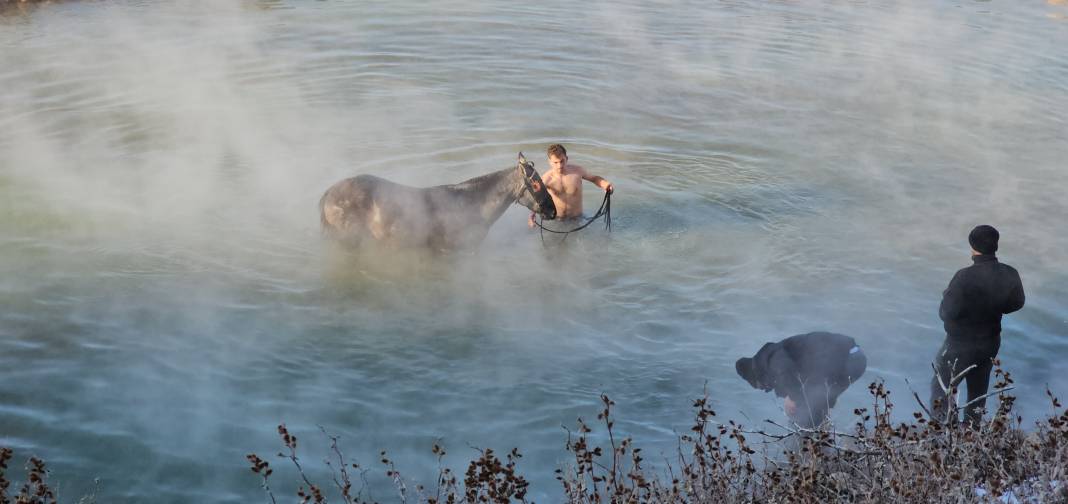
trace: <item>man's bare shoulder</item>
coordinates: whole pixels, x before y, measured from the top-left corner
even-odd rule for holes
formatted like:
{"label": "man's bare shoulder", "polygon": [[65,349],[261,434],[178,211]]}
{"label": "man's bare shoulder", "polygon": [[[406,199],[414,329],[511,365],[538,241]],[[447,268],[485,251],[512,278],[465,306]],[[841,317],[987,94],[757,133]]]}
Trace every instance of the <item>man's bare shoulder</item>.
{"label": "man's bare shoulder", "polygon": [[583,167],[579,165],[573,164],[568,164],[567,169],[569,174],[575,174],[581,177],[585,177],[589,175],[588,171]]}

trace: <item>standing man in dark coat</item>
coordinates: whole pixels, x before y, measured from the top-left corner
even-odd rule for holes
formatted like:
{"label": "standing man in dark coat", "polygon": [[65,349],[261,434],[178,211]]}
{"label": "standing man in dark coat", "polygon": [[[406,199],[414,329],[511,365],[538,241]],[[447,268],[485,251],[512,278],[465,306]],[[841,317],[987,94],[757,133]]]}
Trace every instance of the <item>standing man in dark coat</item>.
{"label": "standing man in dark coat", "polygon": [[[995,254],[998,248],[999,232],[989,225],[979,225],[969,233],[973,265],[957,271],[944,292],[939,311],[947,336],[935,359],[936,375],[932,381],[931,403],[937,416],[945,414],[947,398],[941,383],[948,385],[952,377],[972,365],[977,366],[964,376],[967,386],[968,403],[987,393],[993,360],[1000,349],[1002,316],[1024,307],[1025,295],[1017,269],[999,262]],[[985,407],[985,398],[969,406],[965,413],[967,422],[977,424]]]}
{"label": "standing man in dark coat", "polygon": [[834,406],[839,395],[863,374],[866,368],[867,358],[852,337],[826,332],[814,332],[789,337],[779,342],[767,343],[751,358],[741,358],[736,363],[736,371],[754,388],[770,391],[774,390],[777,396],[784,398],[784,409],[792,421],[805,429],[819,426],[826,418],[828,410]]}

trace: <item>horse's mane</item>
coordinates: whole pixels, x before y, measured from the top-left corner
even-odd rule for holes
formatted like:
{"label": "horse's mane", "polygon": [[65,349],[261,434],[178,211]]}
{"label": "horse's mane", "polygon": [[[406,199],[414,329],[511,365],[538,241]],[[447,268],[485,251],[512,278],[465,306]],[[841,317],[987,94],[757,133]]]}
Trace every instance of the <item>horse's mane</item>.
{"label": "horse's mane", "polygon": [[492,186],[498,182],[502,176],[508,176],[507,172],[517,168],[513,167],[478,176],[455,184],[439,186],[450,190],[465,192],[484,192],[488,187]]}

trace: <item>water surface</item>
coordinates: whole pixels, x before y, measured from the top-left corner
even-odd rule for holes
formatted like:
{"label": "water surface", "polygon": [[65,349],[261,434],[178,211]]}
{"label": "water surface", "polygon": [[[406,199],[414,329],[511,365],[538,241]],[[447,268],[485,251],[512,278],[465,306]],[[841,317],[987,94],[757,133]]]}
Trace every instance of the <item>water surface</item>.
{"label": "water surface", "polygon": [[[595,416],[602,391],[618,402],[617,431],[635,436],[651,460],[673,453],[675,433],[687,430],[690,401],[708,387],[719,415],[748,422],[782,417],[773,396],[750,389],[734,374],[733,362],[769,341],[816,329],[852,334],[869,353],[869,379],[886,379],[904,419],[913,409],[908,386],[926,395],[930,360],[944,337],[936,312],[942,290],[955,270],[969,264],[966,234],[974,224],[990,223],[1002,230],[1001,258],[1021,271],[1029,299],[1025,310],[1006,318],[1002,358],[1017,380],[1020,410],[1028,421],[1047,411],[1043,386],[1068,394],[1060,360],[1068,355],[1066,189],[1068,68],[1066,7],[1037,2],[611,2],[523,5],[459,1],[420,6],[385,2],[59,2],[4,10],[0,27],[0,444],[47,459],[67,500],[92,492],[95,477],[106,502],[251,502],[263,496],[243,457],[254,450],[278,465],[275,426],[283,421],[297,434],[311,466],[329,447],[318,426],[340,435],[347,454],[370,468],[386,448],[404,473],[428,483],[436,464],[429,448],[441,438],[457,470],[482,447],[505,451],[517,445],[536,501],[560,497],[551,471],[566,461],[564,425]],[[444,258],[407,254],[360,258],[338,253],[319,241],[316,201],[328,185],[363,172],[418,186],[451,183],[509,166],[520,149],[545,170],[544,149],[554,141],[568,145],[571,160],[614,182],[613,233],[591,230],[545,250],[518,207],[506,213],[479,250]],[[851,409],[868,402],[859,385],[842,396],[834,418],[849,423]],[[293,472],[279,469],[276,490],[288,494]],[[589,189],[585,205],[595,210],[600,195]],[[378,485],[376,500],[393,498]]]}

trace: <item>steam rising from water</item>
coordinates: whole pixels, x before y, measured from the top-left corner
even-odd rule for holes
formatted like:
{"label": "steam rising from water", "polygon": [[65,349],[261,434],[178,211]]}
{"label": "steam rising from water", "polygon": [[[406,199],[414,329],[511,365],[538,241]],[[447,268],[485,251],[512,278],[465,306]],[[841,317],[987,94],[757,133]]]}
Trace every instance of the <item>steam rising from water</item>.
{"label": "steam rising from water", "polygon": [[[350,452],[366,458],[388,447],[411,472],[430,471],[429,445],[441,435],[458,461],[466,443],[503,449],[519,444],[539,491],[550,492],[564,424],[595,411],[598,392],[612,394],[627,432],[671,450],[672,430],[685,424],[687,402],[708,381],[719,411],[733,417],[778,417],[777,404],[733,375],[733,360],[788,335],[824,329],[854,335],[869,355],[868,379],[885,376],[906,413],[904,377],[922,392],[941,336],[936,304],[953,271],[968,264],[965,233],[976,223],[992,223],[1003,232],[1002,257],[1022,271],[1029,306],[1007,319],[1002,356],[1024,389],[1019,403],[1028,414],[1044,407],[1040,385],[1068,391],[1056,360],[1064,354],[1067,239],[1062,232],[1066,118],[1059,101],[1068,89],[1064,25],[1044,17],[1053,6],[962,4],[851,5],[834,9],[796,3],[730,2],[711,7],[604,3],[586,9],[455,4],[420,12],[385,4],[71,3],[0,17],[0,295],[5,308],[0,326],[0,442],[42,453],[73,481],[103,475],[109,488],[189,502],[196,481],[216,500],[246,500],[256,488],[241,464],[247,450],[271,452],[276,422],[310,433],[318,423],[344,435]],[[320,245],[317,198],[334,181],[363,172],[418,186],[452,183],[509,166],[520,149],[545,170],[544,146],[564,141],[576,162],[616,184],[613,233],[587,232],[545,252],[518,209],[504,214],[480,251],[442,259],[411,252],[357,258]],[[841,411],[866,400],[861,386],[840,398]],[[600,196],[588,185],[587,207]]]}

